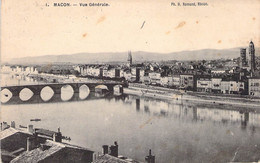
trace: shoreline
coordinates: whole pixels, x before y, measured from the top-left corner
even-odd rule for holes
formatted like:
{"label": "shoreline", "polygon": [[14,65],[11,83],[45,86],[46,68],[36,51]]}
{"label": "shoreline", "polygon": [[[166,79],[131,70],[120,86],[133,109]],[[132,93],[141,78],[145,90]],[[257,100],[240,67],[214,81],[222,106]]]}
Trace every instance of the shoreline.
{"label": "shoreline", "polygon": [[[136,95],[142,97],[147,97],[161,99],[173,101],[178,103],[187,102],[191,102],[195,104],[207,104],[219,106],[229,106],[245,108],[256,108],[256,109],[260,108],[260,99],[252,99],[235,97],[217,96],[215,96],[211,94],[208,95],[196,93],[194,92],[191,94],[184,92],[163,88],[158,90],[153,87],[142,88],[134,86],[129,86],[128,88],[124,88],[124,93],[127,94]],[[163,90],[166,89],[165,91]]]}

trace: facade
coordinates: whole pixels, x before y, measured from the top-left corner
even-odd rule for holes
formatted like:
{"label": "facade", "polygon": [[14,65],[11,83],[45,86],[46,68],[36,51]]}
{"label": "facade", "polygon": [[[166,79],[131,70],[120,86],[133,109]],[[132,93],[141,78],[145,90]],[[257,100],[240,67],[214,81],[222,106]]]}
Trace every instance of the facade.
{"label": "facade", "polygon": [[115,78],[120,78],[120,69],[115,69]]}
{"label": "facade", "polygon": [[86,75],[91,76],[98,77],[100,73],[100,71],[98,67],[94,66],[88,66],[86,71]]}
{"label": "facade", "polygon": [[144,83],[145,70],[144,69],[140,69],[140,80],[139,81],[143,83]]}
{"label": "facade", "polygon": [[149,76],[144,76],[143,78],[144,84],[148,85],[151,84],[151,81]]}
{"label": "facade", "polygon": [[201,78],[197,80],[197,91],[200,92],[211,92],[212,90],[212,82],[210,78]]}
{"label": "facade", "polygon": [[152,85],[160,85],[161,83],[161,72],[150,72],[149,75],[150,81]]}
{"label": "facade", "polygon": [[236,81],[230,81],[230,92],[229,90],[230,94],[242,94],[243,90],[244,92],[245,87],[244,82]]}
{"label": "facade", "polygon": [[211,87],[212,92],[216,93],[220,93],[221,91],[221,83],[222,79],[220,78],[213,78],[211,79],[212,83],[212,89]]}
{"label": "facade", "polygon": [[161,77],[161,86],[166,87],[172,87],[173,85],[173,80],[172,76],[164,76],[166,77]]}
{"label": "facade", "polygon": [[225,94],[229,94],[230,92],[230,82],[228,81],[221,81],[221,93]]}
{"label": "facade", "polygon": [[131,70],[131,72],[132,76],[136,79],[133,81],[135,81],[139,82],[140,80],[140,68],[136,67],[132,67]]}
{"label": "facade", "polygon": [[244,92],[245,88],[245,83],[240,81],[221,81],[221,93],[226,94],[242,94]]}
{"label": "facade", "polygon": [[173,77],[173,85],[176,89],[177,88],[180,86],[180,75],[173,75],[172,79]]}
{"label": "facade", "polygon": [[194,75],[185,74],[181,74],[180,77],[180,88],[184,89],[195,90],[196,90],[196,85],[197,83],[195,78]]}
{"label": "facade", "polygon": [[248,89],[248,94],[254,96],[260,97],[260,77],[256,78],[258,77],[253,77],[255,78],[249,78]]}
{"label": "facade", "polygon": [[132,75],[130,71],[125,71],[123,75],[126,80],[128,81],[132,81]]}

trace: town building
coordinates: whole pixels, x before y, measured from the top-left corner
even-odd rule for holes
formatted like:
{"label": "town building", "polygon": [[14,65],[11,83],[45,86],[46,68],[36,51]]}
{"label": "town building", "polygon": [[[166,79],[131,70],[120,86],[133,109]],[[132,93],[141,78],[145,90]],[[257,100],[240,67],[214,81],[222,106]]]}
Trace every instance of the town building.
{"label": "town building", "polygon": [[260,97],[260,77],[251,77],[250,79],[249,77],[248,86],[248,94],[254,96]]}
{"label": "town building", "polygon": [[13,68],[12,67],[7,65],[3,65],[2,67],[1,65],[1,73],[9,73],[13,71]]}
{"label": "town building", "polygon": [[180,87],[181,89],[190,90],[196,90],[196,83],[197,85],[196,77],[192,74],[180,74]]}
{"label": "town building", "polygon": [[211,83],[212,81],[211,85],[212,87],[211,86],[211,91],[214,93],[221,93],[221,84],[222,78],[211,78]]}
{"label": "town building", "polygon": [[144,68],[140,68],[140,80],[138,80],[142,83],[144,83],[144,80],[145,72]]}
{"label": "town building", "polygon": [[197,91],[200,92],[212,92],[212,82],[210,78],[200,78],[198,79],[197,80]]}
{"label": "town building", "polygon": [[245,89],[245,85],[244,82],[238,81],[230,81],[230,92],[229,90],[230,94],[242,94]]}
{"label": "town building", "polygon": [[173,87],[178,88],[180,85],[180,75],[174,75],[172,76],[173,80]]}
{"label": "town building", "polygon": [[147,75],[146,74],[143,78],[143,83],[147,85],[150,85],[151,83],[150,77]]}
{"label": "town building", "polygon": [[245,83],[241,81],[235,81],[223,80],[225,81],[221,81],[221,93],[226,94],[243,94],[243,93],[245,90]]}
{"label": "town building", "polygon": [[162,74],[164,72],[157,70],[159,71],[154,72],[150,72],[149,75],[150,80],[150,84],[155,85],[160,85],[161,84],[161,80]]}
{"label": "town building", "polygon": [[165,77],[161,77],[161,81],[160,85],[164,87],[172,87],[173,85],[173,80],[172,76],[163,76]]}

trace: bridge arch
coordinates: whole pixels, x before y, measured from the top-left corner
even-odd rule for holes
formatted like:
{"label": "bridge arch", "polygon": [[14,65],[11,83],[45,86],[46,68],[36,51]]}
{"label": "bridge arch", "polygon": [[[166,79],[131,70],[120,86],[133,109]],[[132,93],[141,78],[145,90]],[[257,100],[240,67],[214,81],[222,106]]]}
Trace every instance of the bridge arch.
{"label": "bridge arch", "polygon": [[50,100],[54,95],[55,94],[53,89],[49,86],[45,86],[45,87],[41,89],[40,94],[41,99],[46,102]]}
{"label": "bridge arch", "polygon": [[12,93],[9,89],[5,88],[2,90],[1,91],[1,103],[6,103],[7,102],[12,98],[13,94]]}
{"label": "bridge arch", "polygon": [[79,98],[82,100],[86,99],[89,95],[90,93],[90,88],[86,85],[84,84],[80,86],[79,89]]}
{"label": "bridge arch", "polygon": [[101,93],[101,94],[105,93],[109,91],[108,87],[106,85],[100,84],[101,85],[97,85],[95,88],[95,93]]}
{"label": "bridge arch", "polygon": [[19,93],[19,97],[22,101],[26,101],[30,100],[33,96],[34,94],[32,90],[26,87],[22,89]]}
{"label": "bridge arch", "polygon": [[61,87],[61,100],[63,101],[67,101],[71,100],[74,94],[74,90],[72,86],[68,84],[67,84]]}
{"label": "bridge arch", "polygon": [[122,95],[123,93],[123,86],[121,85],[116,85],[113,87],[113,91],[114,95]]}

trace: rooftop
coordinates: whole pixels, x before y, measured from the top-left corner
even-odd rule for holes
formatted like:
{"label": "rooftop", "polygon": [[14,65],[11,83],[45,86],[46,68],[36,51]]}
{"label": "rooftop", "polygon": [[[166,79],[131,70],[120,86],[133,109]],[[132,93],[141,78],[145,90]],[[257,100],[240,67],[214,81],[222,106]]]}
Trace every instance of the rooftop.
{"label": "rooftop", "polygon": [[[92,162],[93,158],[94,151],[89,149],[74,145],[69,144],[62,142],[57,142],[53,140],[49,140],[42,136],[41,134],[50,136],[56,132],[51,131],[43,129],[35,130],[39,134],[38,136],[32,133],[25,129],[10,127],[0,132],[1,148],[1,154],[3,161],[10,162],[8,161],[15,162],[27,162],[38,162],[42,161],[47,162],[88,162]],[[30,151],[28,151],[28,140],[32,138],[32,143],[35,144],[31,146]]]}
{"label": "rooftop", "polygon": [[106,155],[99,156],[93,163],[141,163],[141,162],[130,159],[122,159],[112,156],[108,154],[104,154]]}
{"label": "rooftop", "polygon": [[45,144],[41,144],[41,147],[36,148],[30,151],[27,151],[23,153],[11,161],[11,163],[24,163],[31,162],[48,161],[52,162],[53,161],[58,162],[66,160],[66,162],[87,162],[91,158],[92,161],[92,155],[94,152],[88,149],[81,147],[64,143],[55,142],[50,140],[46,140]]}

